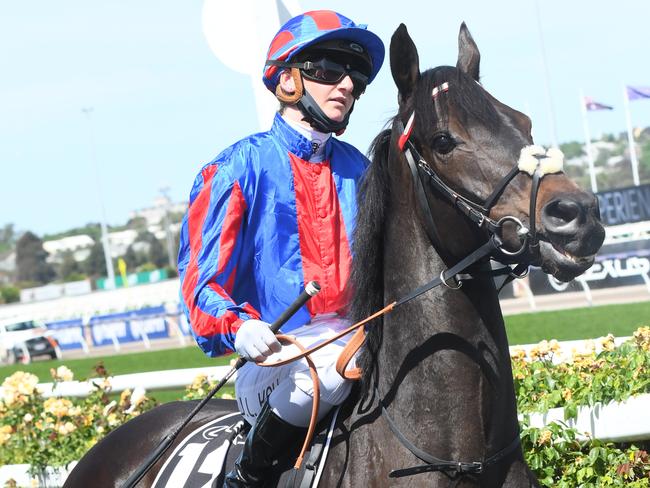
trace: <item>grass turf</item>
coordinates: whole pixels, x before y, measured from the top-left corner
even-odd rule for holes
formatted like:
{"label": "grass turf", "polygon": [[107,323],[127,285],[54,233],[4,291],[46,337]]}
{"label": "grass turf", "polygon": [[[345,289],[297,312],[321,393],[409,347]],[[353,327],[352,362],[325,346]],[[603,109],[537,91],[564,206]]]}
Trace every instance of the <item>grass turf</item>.
{"label": "grass turf", "polygon": [[650,301],[630,304],[607,305],[557,311],[529,313],[514,315],[505,317],[505,321],[510,345],[536,343],[544,339],[571,340],[595,338],[604,336],[610,333],[618,337],[629,336],[640,326],[650,326]]}
{"label": "grass turf", "polygon": [[97,357],[77,359],[68,359],[53,361],[38,361],[25,365],[20,364],[0,367],[0,379],[10,375],[17,370],[34,373],[42,383],[52,381],[49,368],[55,368],[63,364],[69,368],[74,374],[75,379],[82,380],[95,376],[94,369],[97,364],[102,363],[110,375],[117,375],[140,372],[159,371],[173,369],[206,367],[228,365],[233,356],[218,358],[208,358],[195,345],[181,348]]}
{"label": "grass turf", "polygon": [[[594,338],[611,333],[618,337],[631,335],[639,326],[650,325],[650,301],[631,304],[611,305],[546,312],[537,312],[514,315],[505,317],[506,326],[510,344],[522,344],[535,343],[545,339],[568,340]],[[229,364],[232,356],[220,358],[208,358],[195,346],[180,348],[109,356],[58,361],[39,361],[26,365],[14,365],[0,367],[0,381],[18,370],[34,373],[42,383],[51,381],[50,370],[64,364],[74,372],[75,379],[82,380],[94,375],[94,366],[102,362],[109,374],[116,375],[139,372],[186,368],[205,367]],[[183,390],[152,391],[150,395],[162,402],[180,398],[183,394]],[[231,389],[225,390],[232,394]]]}

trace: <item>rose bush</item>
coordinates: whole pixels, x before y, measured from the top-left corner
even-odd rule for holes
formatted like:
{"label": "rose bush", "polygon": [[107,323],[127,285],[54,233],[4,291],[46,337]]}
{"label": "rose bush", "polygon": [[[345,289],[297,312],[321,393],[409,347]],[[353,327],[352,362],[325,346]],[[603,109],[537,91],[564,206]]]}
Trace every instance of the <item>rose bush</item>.
{"label": "rose bush", "polygon": [[[142,412],[155,406],[155,402],[138,392],[123,391],[118,401],[109,401],[111,386],[103,368],[98,368],[104,375],[93,380],[96,389],[85,399],[52,398],[44,399],[36,387],[39,378],[29,373],[17,372],[5,379],[2,384],[3,394],[0,400],[0,464],[31,464],[34,473],[38,473],[47,466],[59,467],[81,458],[96,442],[113,429]],[[63,366],[51,371],[54,382],[72,380],[72,372]]]}
{"label": "rose bush", "polygon": [[565,419],[576,418],[578,406],[621,401],[638,394],[650,392],[650,376],[646,373],[650,362],[650,327],[641,327],[634,334],[632,339],[617,348],[611,335],[601,339],[602,352],[596,354],[596,344],[592,343],[588,353],[573,353],[571,361],[554,364],[553,359],[560,346],[554,341],[542,341],[527,354],[522,350],[513,350],[511,357],[519,412],[523,414],[521,438],[526,460],[538,477],[543,486],[564,488],[627,487],[637,488],[650,486],[650,462],[644,445],[617,445],[592,439],[585,441],[578,440],[578,432],[555,422],[541,429],[526,427],[526,413],[545,412],[552,408],[564,407]]}

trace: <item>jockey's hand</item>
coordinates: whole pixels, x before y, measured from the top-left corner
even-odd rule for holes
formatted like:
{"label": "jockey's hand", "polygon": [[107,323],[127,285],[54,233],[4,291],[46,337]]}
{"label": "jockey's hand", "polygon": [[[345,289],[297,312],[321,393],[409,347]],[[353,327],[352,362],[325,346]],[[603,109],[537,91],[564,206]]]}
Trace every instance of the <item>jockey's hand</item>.
{"label": "jockey's hand", "polygon": [[238,330],[235,337],[235,349],[239,356],[249,361],[260,362],[264,361],[270,354],[281,351],[281,345],[271,330],[268,323],[255,319],[245,320]]}

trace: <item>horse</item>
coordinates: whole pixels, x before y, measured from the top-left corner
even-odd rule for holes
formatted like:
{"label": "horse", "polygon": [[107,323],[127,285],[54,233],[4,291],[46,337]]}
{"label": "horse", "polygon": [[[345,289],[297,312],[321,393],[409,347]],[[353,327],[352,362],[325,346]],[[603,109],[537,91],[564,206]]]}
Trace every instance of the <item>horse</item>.
{"label": "horse", "polygon": [[[561,172],[528,174],[518,163],[532,145],[530,118],[493,98],[479,82],[480,53],[465,24],[460,25],[457,67],[440,67],[420,73],[417,49],[403,24],[390,39],[390,67],[399,95],[399,110],[390,127],[377,136],[372,145],[372,163],[360,192],[365,203],[360,207],[355,234],[352,314],[355,321],[410,291],[484,246],[491,233],[486,231],[485,218],[501,223],[501,261],[534,265],[565,282],[589,268],[604,238],[596,197],[580,189]],[[518,487],[540,486],[526,465],[518,439],[519,431],[507,337],[491,267],[483,257],[463,271],[467,278],[442,285],[399,307],[369,328],[365,347],[358,362],[365,371],[363,391],[328,457],[324,486],[388,486],[437,487],[447,486]],[[526,244],[521,241],[523,233],[529,234]]]}
{"label": "horse", "polygon": [[[555,161],[557,155],[533,145],[530,118],[495,99],[479,82],[480,53],[464,22],[460,27],[457,64],[420,71],[417,49],[403,24],[392,34],[389,65],[398,90],[399,109],[389,126],[375,138],[370,149],[371,162],[360,189],[357,223],[354,231],[351,318],[358,321],[394,301],[401,305],[367,325],[367,337],[356,361],[363,371],[362,381],[342,408],[319,486],[356,487],[408,486],[413,487],[533,487],[539,485],[523,459],[508,345],[491,258],[501,262],[508,274],[519,275],[531,264],[566,282],[589,268],[604,239],[596,198],[569,180]],[[187,402],[174,402],[152,410],[121,426],[92,448],[71,473],[65,487],[120,486],[139,464],[191,409]],[[174,442],[177,447],[186,432],[208,419],[237,410],[233,404],[211,403]],[[163,455],[138,486],[150,486],[165,460]],[[419,288],[434,276],[430,286]]]}

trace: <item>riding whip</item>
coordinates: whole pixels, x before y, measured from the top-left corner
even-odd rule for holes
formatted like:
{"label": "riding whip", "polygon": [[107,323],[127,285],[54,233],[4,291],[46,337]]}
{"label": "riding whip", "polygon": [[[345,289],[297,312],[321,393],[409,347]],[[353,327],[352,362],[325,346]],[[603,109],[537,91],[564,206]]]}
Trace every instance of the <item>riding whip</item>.
{"label": "riding whip", "polygon": [[[164,438],[153,452],[149,455],[132,475],[124,483],[123,488],[133,488],[145,475],[171,445],[182,430],[191,420],[205,405],[227,382],[247,361],[240,357],[231,369],[207,395],[189,414],[181,424],[171,433]],[[307,283],[304,290],[296,299],[270,326],[271,331],[275,333],[312,297],[320,292],[320,286],[315,280]]]}

